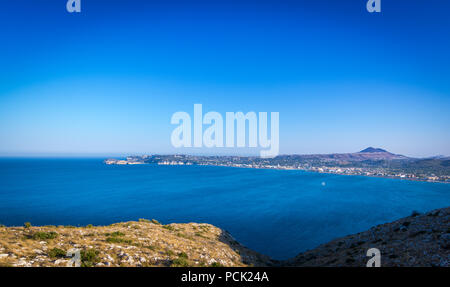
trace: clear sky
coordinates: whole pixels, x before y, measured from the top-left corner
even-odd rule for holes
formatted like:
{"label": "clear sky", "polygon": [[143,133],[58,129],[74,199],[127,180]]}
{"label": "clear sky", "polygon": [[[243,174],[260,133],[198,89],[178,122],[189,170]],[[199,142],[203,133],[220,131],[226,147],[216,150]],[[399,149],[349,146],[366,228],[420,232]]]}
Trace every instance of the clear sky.
{"label": "clear sky", "polygon": [[[382,14],[369,14],[366,10],[366,0],[250,1],[194,1],[82,0],[82,11],[79,15],[66,13],[65,1],[0,0],[0,156],[59,156],[114,155],[181,152],[171,147],[170,134],[175,127],[170,124],[171,115],[179,110],[193,114],[193,104],[202,103],[204,111],[280,112],[280,153],[307,153],[356,152],[368,146],[381,147],[393,152],[413,156],[450,155],[450,0],[411,1],[401,0],[382,0]],[[209,154],[216,151],[193,149],[185,152]],[[242,150],[221,150],[220,153],[242,153]]]}

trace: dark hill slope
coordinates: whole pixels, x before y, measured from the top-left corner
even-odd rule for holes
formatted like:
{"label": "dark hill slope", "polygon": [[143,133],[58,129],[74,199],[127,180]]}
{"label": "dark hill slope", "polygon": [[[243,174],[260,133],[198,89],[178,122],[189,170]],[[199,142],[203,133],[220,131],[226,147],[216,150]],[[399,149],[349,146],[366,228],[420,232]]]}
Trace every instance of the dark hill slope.
{"label": "dark hill slope", "polygon": [[376,226],[367,231],[337,239],[306,252],[300,254],[293,259],[283,262],[283,266],[355,266],[365,267],[369,258],[365,255],[369,248],[378,248],[381,252],[381,266],[443,266],[450,267],[450,207],[446,207],[420,215],[414,215],[389,223]]}

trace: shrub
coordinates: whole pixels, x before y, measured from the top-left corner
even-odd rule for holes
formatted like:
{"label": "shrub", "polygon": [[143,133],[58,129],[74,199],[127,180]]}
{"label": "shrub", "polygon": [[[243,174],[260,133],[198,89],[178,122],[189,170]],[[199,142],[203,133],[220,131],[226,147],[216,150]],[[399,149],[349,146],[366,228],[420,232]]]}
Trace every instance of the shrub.
{"label": "shrub", "polygon": [[147,219],[141,218],[137,221],[142,222],[150,223],[151,221]]}
{"label": "shrub", "polygon": [[174,231],[176,229],[172,226],[168,225],[165,225],[161,227],[164,227],[162,228],[172,231]]}
{"label": "shrub", "polygon": [[188,267],[189,265],[189,263],[186,258],[180,258],[182,257],[178,258],[172,261],[172,262],[171,266],[174,267]]}
{"label": "shrub", "polygon": [[51,249],[48,253],[49,257],[54,258],[64,258],[66,256],[66,252],[63,250],[58,248],[55,248]]}
{"label": "shrub", "polygon": [[132,240],[125,239],[117,237],[109,237],[105,240],[109,243],[119,243],[132,244]]}
{"label": "shrub", "polygon": [[125,234],[119,231],[115,231],[115,232],[110,233],[106,233],[103,235],[108,236],[115,237],[124,236]]}
{"label": "shrub", "polygon": [[166,249],[166,253],[169,257],[175,255],[175,254],[172,250],[168,249],[167,251]]}
{"label": "shrub", "polygon": [[154,224],[161,225],[161,223],[155,219],[153,219],[150,221]]}
{"label": "shrub", "polygon": [[52,231],[50,232],[37,232],[32,235],[32,239],[39,240],[46,240],[53,239],[59,236],[58,235],[56,232]]}
{"label": "shrub", "polygon": [[29,222],[25,222],[24,225],[25,228],[30,228],[31,227],[31,223]]}
{"label": "shrub", "polygon": [[114,231],[116,232],[111,233],[111,236],[115,237],[120,236],[124,236],[125,234],[119,231]]}
{"label": "shrub", "polygon": [[196,231],[195,236],[197,236],[203,238],[208,238],[202,234],[203,233],[197,232]]}
{"label": "shrub", "polygon": [[81,260],[81,267],[92,267],[97,263],[100,261],[98,257],[99,251],[94,249],[89,249],[87,250],[83,250],[80,252]]}
{"label": "shrub", "polygon": [[88,228],[93,228],[93,225],[91,224],[89,224],[85,227]]}
{"label": "shrub", "polygon": [[217,262],[214,262],[209,266],[214,267],[223,267],[225,266]]}
{"label": "shrub", "polygon": [[176,236],[187,239],[192,239],[192,237],[191,236],[180,233],[177,233]]}
{"label": "shrub", "polygon": [[203,231],[204,232],[205,232],[209,231],[210,227],[207,225],[201,225],[199,226]]}
{"label": "shrub", "polygon": [[179,258],[183,258],[188,259],[188,255],[184,252],[182,252],[178,254]]}

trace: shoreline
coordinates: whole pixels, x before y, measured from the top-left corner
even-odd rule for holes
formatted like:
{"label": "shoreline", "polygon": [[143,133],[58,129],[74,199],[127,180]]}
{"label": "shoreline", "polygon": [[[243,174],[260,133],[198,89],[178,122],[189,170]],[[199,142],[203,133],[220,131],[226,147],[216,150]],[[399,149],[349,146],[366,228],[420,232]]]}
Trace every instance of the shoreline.
{"label": "shoreline", "polygon": [[278,167],[260,167],[240,166],[226,165],[204,164],[170,164],[148,163],[144,163],[126,162],[125,160],[121,161],[127,163],[106,163],[106,160],[102,161],[107,165],[144,165],[167,166],[199,166],[222,167],[234,168],[257,169],[274,170],[297,171],[301,171],[322,174],[336,175],[349,176],[356,176],[373,178],[377,178],[394,179],[398,180],[418,182],[435,183],[450,184],[450,181],[443,181],[435,180],[435,181],[423,179],[407,177],[385,176],[372,175],[354,174],[326,172],[321,172],[321,171],[298,168]]}

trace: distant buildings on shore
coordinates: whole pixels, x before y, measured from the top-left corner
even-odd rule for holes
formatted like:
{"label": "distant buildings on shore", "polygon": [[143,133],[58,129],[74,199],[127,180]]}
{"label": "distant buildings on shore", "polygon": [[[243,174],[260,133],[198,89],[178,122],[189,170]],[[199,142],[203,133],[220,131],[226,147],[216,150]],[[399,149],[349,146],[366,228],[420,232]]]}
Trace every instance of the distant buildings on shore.
{"label": "distant buildings on shore", "polygon": [[362,164],[356,161],[352,162],[347,160],[344,162],[337,160],[319,159],[309,156],[307,158],[288,156],[283,156],[272,159],[264,159],[257,157],[219,156],[201,156],[179,155],[148,155],[144,156],[131,156],[126,159],[108,159],[103,162],[109,165],[130,165],[151,164],[171,166],[195,165],[206,166],[218,166],[244,168],[291,170],[301,170],[322,173],[326,173],[346,175],[354,175],[378,177],[405,179],[411,180],[435,182],[443,182],[450,183],[450,175],[447,170],[444,170],[438,175],[423,169],[415,167],[415,172],[409,171],[408,160],[402,160],[404,168],[389,168],[390,164],[374,162],[366,166],[357,166]]}

